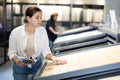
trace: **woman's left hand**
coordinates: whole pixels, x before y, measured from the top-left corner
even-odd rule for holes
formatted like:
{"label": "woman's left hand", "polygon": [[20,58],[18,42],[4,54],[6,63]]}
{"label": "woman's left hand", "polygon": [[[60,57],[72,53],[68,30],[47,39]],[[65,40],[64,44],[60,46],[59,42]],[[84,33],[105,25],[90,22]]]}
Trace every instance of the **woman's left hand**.
{"label": "woman's left hand", "polygon": [[53,58],[52,60],[54,64],[61,65],[66,64],[68,62],[66,60],[56,59],[58,58]]}

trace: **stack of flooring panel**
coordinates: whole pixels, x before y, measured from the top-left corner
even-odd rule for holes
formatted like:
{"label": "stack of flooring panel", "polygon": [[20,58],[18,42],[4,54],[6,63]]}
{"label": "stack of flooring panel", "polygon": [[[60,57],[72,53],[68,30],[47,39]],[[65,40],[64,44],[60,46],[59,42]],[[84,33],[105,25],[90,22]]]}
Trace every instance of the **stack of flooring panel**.
{"label": "stack of flooring panel", "polygon": [[88,26],[86,27],[77,28],[73,29],[67,30],[63,32],[60,34],[58,34],[58,37],[65,36],[78,33],[81,33],[94,30],[97,28],[93,26]]}
{"label": "stack of flooring panel", "polygon": [[53,50],[57,52],[60,51],[68,50],[76,48],[84,47],[88,46],[102,43],[106,43],[107,42],[106,37],[106,33],[102,32],[98,30],[92,30],[94,31],[90,31],[82,33],[74,34],[61,37],[58,37],[54,42],[54,46]]}
{"label": "stack of flooring panel", "polygon": [[58,58],[63,59],[67,61],[67,64],[63,65],[56,65],[54,64],[50,61],[46,62],[46,63],[43,68],[42,70],[39,70],[35,77],[35,80],[58,80],[62,79],[65,80],[78,79],[76,80],[81,79],[79,80],[83,79],[88,78],[92,76],[97,76],[105,74],[103,75],[105,75],[109,73],[120,71],[120,45],[113,45],[115,46],[110,46],[97,49],[93,50],[86,51],[82,52],[79,52],[63,56],[59,56]]}

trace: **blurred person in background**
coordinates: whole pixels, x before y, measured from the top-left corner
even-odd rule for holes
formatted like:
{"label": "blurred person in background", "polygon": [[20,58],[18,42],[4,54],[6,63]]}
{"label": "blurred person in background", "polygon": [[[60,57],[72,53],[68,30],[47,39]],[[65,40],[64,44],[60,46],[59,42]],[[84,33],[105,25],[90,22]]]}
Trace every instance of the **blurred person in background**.
{"label": "blurred person in background", "polygon": [[51,14],[50,19],[48,20],[46,24],[46,28],[49,40],[49,45],[52,52],[53,47],[53,43],[56,38],[57,38],[57,34],[59,34],[63,31],[59,30],[58,32],[55,28],[57,26],[55,25],[58,17],[58,13],[54,12],[55,13]]}

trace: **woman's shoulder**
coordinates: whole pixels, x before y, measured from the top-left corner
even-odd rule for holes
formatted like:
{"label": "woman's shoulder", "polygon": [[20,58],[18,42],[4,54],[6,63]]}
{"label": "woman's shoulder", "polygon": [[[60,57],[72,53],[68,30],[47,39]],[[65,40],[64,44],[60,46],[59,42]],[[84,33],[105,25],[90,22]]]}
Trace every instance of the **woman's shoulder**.
{"label": "woman's shoulder", "polygon": [[39,26],[39,33],[42,34],[46,34],[47,33],[45,27],[41,26],[40,28]]}
{"label": "woman's shoulder", "polygon": [[43,26],[42,26],[38,28],[41,29],[39,30],[46,31],[45,27]]}
{"label": "woman's shoulder", "polygon": [[15,31],[20,30],[24,28],[24,25],[20,26],[19,26],[13,29],[12,31]]}
{"label": "woman's shoulder", "polygon": [[13,29],[11,33],[14,34],[16,34],[20,32],[24,29],[24,25],[20,26],[19,26]]}

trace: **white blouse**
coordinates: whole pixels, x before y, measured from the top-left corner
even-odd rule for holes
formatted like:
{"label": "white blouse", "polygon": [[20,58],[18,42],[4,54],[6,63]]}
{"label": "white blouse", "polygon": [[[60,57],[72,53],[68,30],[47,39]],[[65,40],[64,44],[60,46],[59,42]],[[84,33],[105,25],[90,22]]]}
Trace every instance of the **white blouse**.
{"label": "white blouse", "polygon": [[[27,42],[27,38],[28,38],[26,33],[25,30],[25,25],[21,25],[23,26],[20,26],[14,29],[11,33],[9,39],[9,46],[8,55],[11,60],[14,56],[17,56],[27,58],[27,56],[25,52],[25,50]],[[35,58],[41,55],[45,58],[48,53],[51,53],[49,46],[49,43],[47,33],[45,29],[46,28],[40,27],[36,29],[35,32],[34,39],[35,53],[31,56],[34,58]]]}

